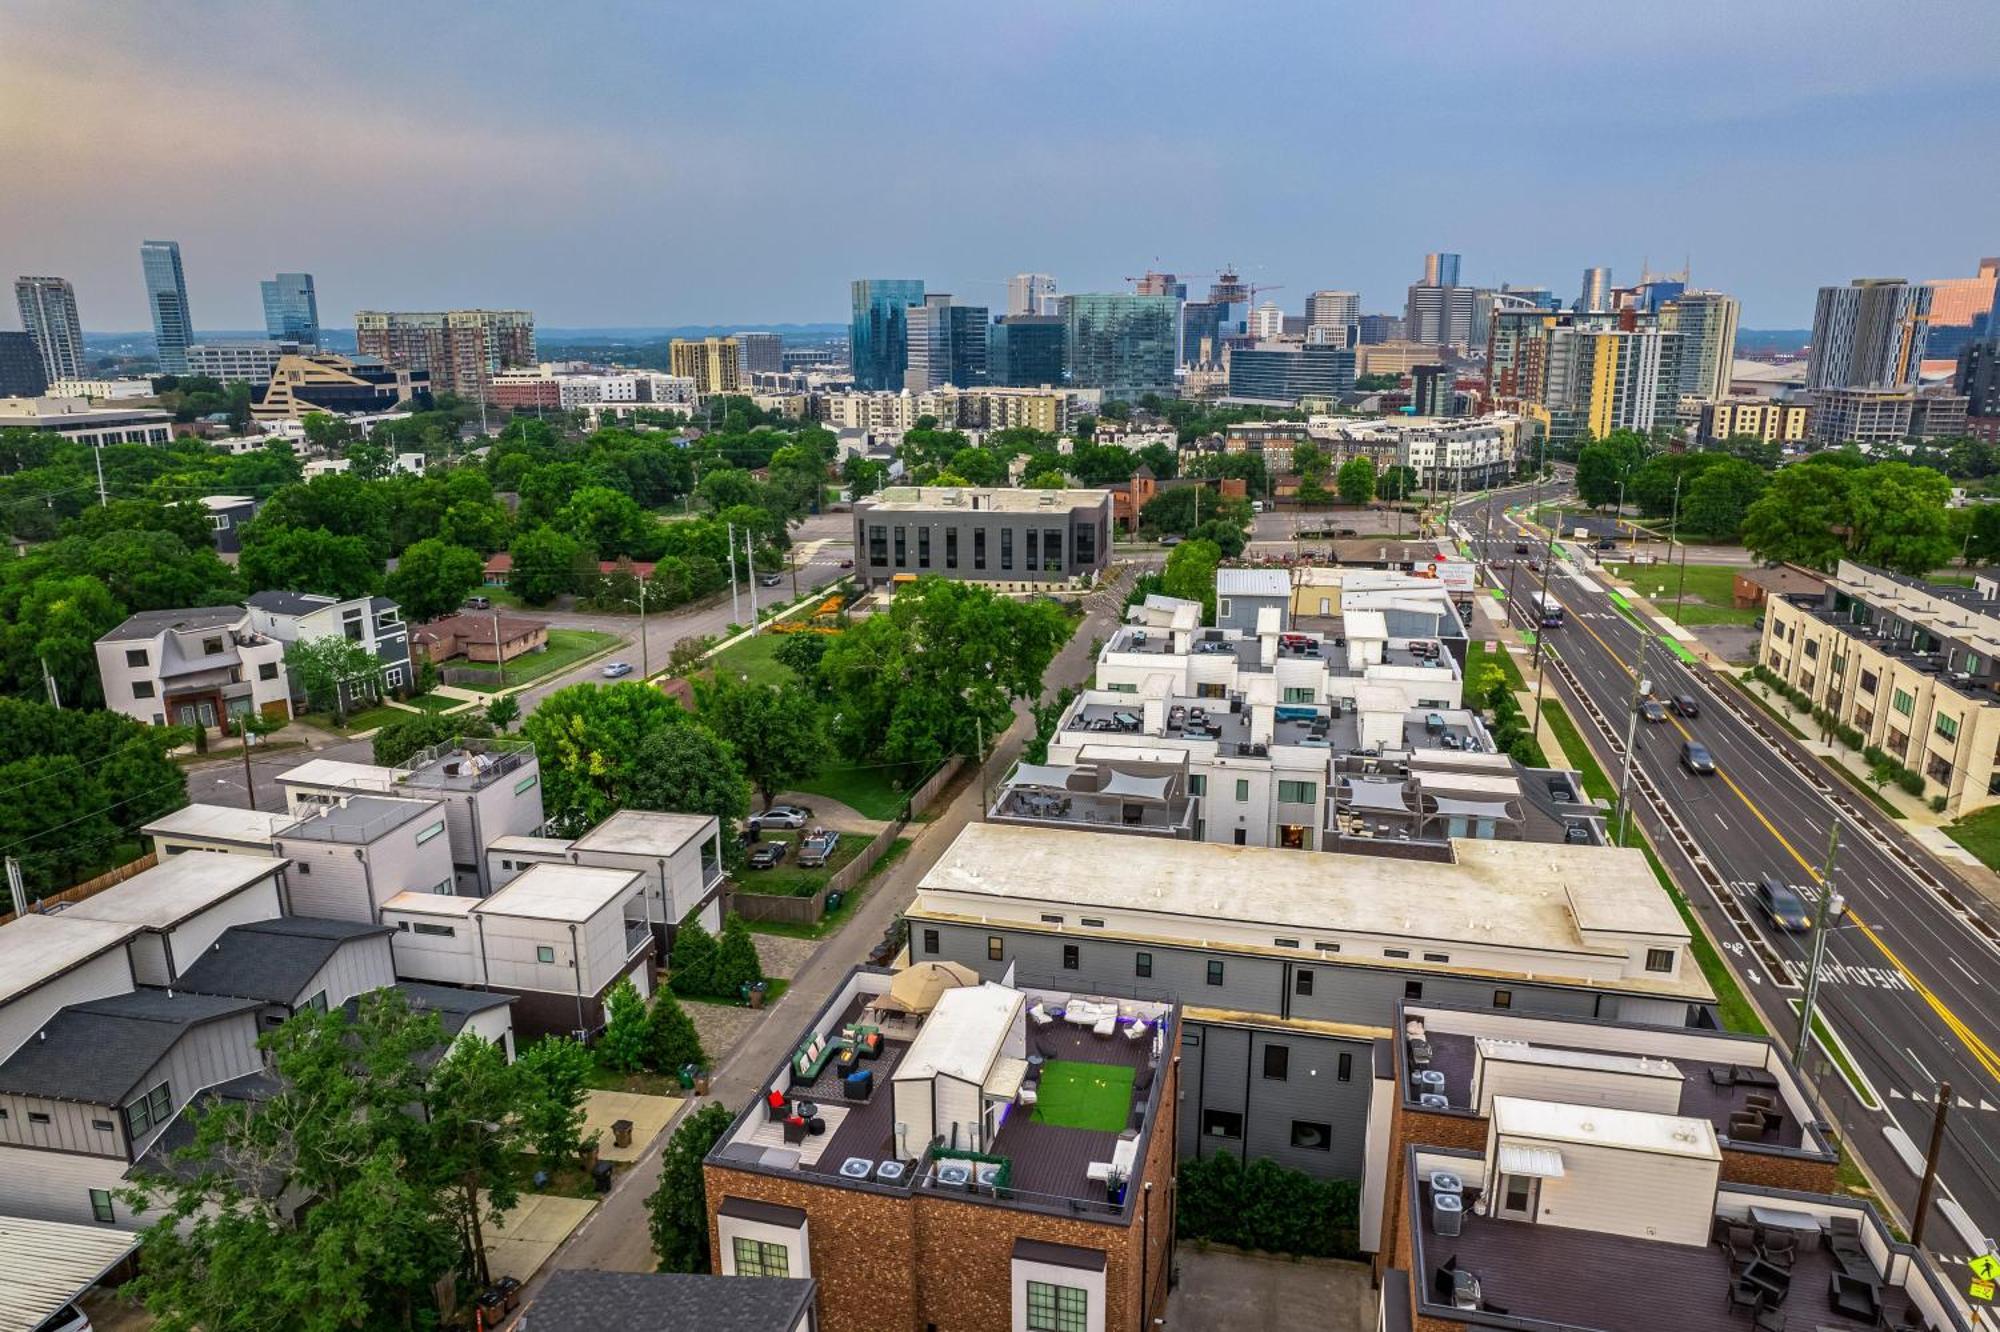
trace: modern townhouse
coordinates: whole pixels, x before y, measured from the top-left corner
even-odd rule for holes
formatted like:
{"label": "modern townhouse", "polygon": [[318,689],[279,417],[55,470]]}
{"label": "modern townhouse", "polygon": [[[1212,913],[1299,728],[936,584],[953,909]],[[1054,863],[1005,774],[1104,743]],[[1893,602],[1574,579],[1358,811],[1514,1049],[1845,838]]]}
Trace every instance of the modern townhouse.
{"label": "modern townhouse", "polygon": [[1924,779],[1923,796],[1944,798],[1947,813],[1961,816],[2000,800],[2000,603],[1981,590],[1933,584],[1842,560],[1819,593],[1768,596],[1757,660],[1895,760]]}
{"label": "modern townhouse", "polygon": [[[818,1283],[820,1325],[827,1332],[919,1332],[928,1327],[1000,1332],[1039,1327],[1103,1330],[1151,1326],[1166,1298],[1173,1229],[1172,1176],[1183,1044],[1176,1004],[1107,996],[1076,982],[1039,988],[981,981],[967,968],[918,963],[897,973],[864,967],[851,972],[712,1150],[704,1166],[714,1268],[725,1277],[809,1278]],[[1059,1085],[1107,1088],[1086,1108],[1058,1096]]]}
{"label": "modern townhouse", "polygon": [[560,863],[637,871],[646,883],[646,915],[662,957],[670,953],[679,924],[693,915],[711,933],[719,931],[723,922],[723,872],[721,830],[715,816],[630,809],[618,811],[577,839],[511,836],[495,840],[487,851],[489,877],[497,890],[537,863]]}
{"label": "modern townhouse", "polygon": [[1625,849],[1494,840],[1452,840],[1444,861],[1375,854],[1288,855],[1280,849],[1189,843],[984,823],[968,826],[924,878],[907,913],[912,961],[950,961],[1013,984],[1176,1000],[1183,1006],[1181,1155],[1232,1152],[1328,1176],[1365,1178],[1381,1131],[1372,1091],[1377,1042],[1389,1038],[1398,1003],[1440,1002],[1493,1011],[1625,1021],[1674,1028],[1713,1028],[1714,996],[1691,956],[1687,928],[1639,853]]}
{"label": "modern townhouse", "polygon": [[87,921],[109,923],[134,929],[126,943],[135,983],[144,986],[174,986],[226,929],[238,924],[271,920],[285,913],[283,860],[270,856],[234,855],[185,855],[170,859],[87,899],[70,904],[58,917],[59,922]]}
{"label": "modern townhouse", "polygon": [[574,1033],[587,1036],[603,1026],[605,996],[618,981],[629,978],[643,996],[652,994],[657,946],[648,918],[648,887],[640,871],[565,864],[535,864],[487,898],[404,893],[383,903],[382,922],[395,928],[393,943],[396,975],[405,979],[500,991],[515,996],[515,1023],[522,1034]]}
{"label": "modern townhouse", "polygon": [[447,895],[457,888],[445,802],[435,799],[417,799],[361,794],[340,803],[317,805],[279,830],[272,839],[272,852],[290,859],[286,877],[292,909],[302,914],[346,921],[379,923],[382,904],[405,891]]}
{"label": "modern townhouse", "polygon": [[[395,600],[380,596],[342,599],[327,595],[267,589],[252,594],[245,603],[256,631],[285,644],[339,636],[363,646],[382,664],[381,686],[393,692],[415,684],[408,631]],[[341,707],[355,709],[373,700],[372,691],[360,682],[341,682]],[[306,701],[294,680],[294,709],[303,710]]]}
{"label": "modern townhouse", "polygon": [[283,658],[284,643],[257,629],[249,612],[238,606],[220,606],[139,612],[97,639],[95,649],[105,706],[147,724],[219,727],[245,711],[276,720],[289,720],[291,689]]}
{"label": "modern townhouse", "polygon": [[1262,610],[1271,609],[1277,612],[1276,628],[1280,633],[1289,629],[1290,575],[1286,569],[1227,568],[1216,571],[1216,627],[1254,636],[1259,630]]}
{"label": "modern townhouse", "polygon": [[349,920],[333,920],[307,916],[287,916],[232,926],[220,934],[207,950],[183,969],[176,988],[209,995],[256,1000],[261,1004],[260,1026],[275,1027],[302,1010],[325,1011],[395,983],[390,927]]}

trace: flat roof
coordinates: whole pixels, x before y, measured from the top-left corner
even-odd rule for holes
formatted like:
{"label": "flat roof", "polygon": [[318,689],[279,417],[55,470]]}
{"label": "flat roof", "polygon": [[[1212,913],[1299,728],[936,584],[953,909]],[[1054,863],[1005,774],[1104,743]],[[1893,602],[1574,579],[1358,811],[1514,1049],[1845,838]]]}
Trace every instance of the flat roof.
{"label": "flat roof", "polygon": [[145,611],[133,614],[99,638],[97,642],[110,642],[141,637],[151,637],[161,632],[171,630],[188,631],[226,627],[247,621],[247,613],[243,607],[234,605]]}
{"label": "flat roof", "polygon": [[399,774],[399,769],[376,765],[316,758],[280,773],[277,780],[283,784],[380,790],[393,782]]}
{"label": "flat roof", "polygon": [[168,929],[275,874],[288,863],[284,858],[251,854],[214,855],[197,853],[172,857],[160,864],[64,910],[63,919],[119,921],[154,929]]}
{"label": "flat roof", "polygon": [[1327,851],[1304,854],[1280,848],[1128,838],[1110,834],[975,823],[967,825],[920,883],[920,892],[957,892],[1029,902],[1055,903],[1311,930],[1351,932],[1533,950],[1601,951],[1580,937],[1579,927],[1685,938],[1687,930],[1638,850],[1479,839],[1452,839],[1453,862],[1445,864]]}
{"label": "flat roof", "polygon": [[229,806],[193,803],[144,825],[140,831],[150,836],[167,836],[268,845],[277,832],[296,821],[290,813],[250,810]]}
{"label": "flat roof", "polygon": [[1056,512],[1108,504],[1111,492],[1106,489],[1065,489],[1061,490],[943,486],[890,486],[863,502],[872,510],[927,511],[947,510],[974,512],[973,499],[978,499],[978,512],[1018,513]]}
{"label": "flat roof", "polygon": [[566,864],[543,863],[535,865],[478,904],[479,913],[581,922],[589,919],[634,889],[642,877],[638,871]]}
{"label": "flat roof", "polygon": [[31,1332],[123,1262],[140,1244],[139,1232],[0,1215],[0,1332]]}
{"label": "flat roof", "polygon": [[1703,1119],[1622,1109],[1600,1105],[1580,1105],[1497,1095],[1493,1100],[1492,1123],[1498,1135],[1672,1155],[1720,1162],[1721,1155],[1713,1125]]}
{"label": "flat roof", "polygon": [[579,850],[643,856],[665,856],[677,852],[696,839],[706,837],[719,823],[710,815],[625,809],[616,812],[575,840],[572,846]]}
{"label": "flat roof", "polygon": [[419,914],[450,916],[466,916],[485,899],[472,896],[406,890],[393,895],[382,903],[382,911],[394,910]]}
{"label": "flat roof", "polygon": [[574,843],[569,839],[510,834],[495,839],[487,845],[489,851],[515,851],[557,855],[566,854]]}
{"label": "flat roof", "polygon": [[946,990],[940,997],[892,1075],[892,1081],[919,1080],[940,1076],[983,1085],[1026,998],[1021,991],[989,982],[975,987],[967,986]]}
{"label": "flat roof", "polygon": [[342,804],[324,806],[293,822],[286,831],[286,836],[314,840],[371,841],[422,816],[433,813],[442,818],[442,803],[433,799],[402,798],[373,794],[353,796]]}
{"label": "flat roof", "polygon": [[1288,575],[1282,570],[1251,568],[1225,568],[1216,571],[1215,592],[1222,596],[1261,596],[1288,598],[1292,589]]}
{"label": "flat roof", "polygon": [[123,943],[142,928],[134,923],[104,919],[72,918],[69,910],[56,914],[31,913],[0,927],[0,1003],[7,1002]]}

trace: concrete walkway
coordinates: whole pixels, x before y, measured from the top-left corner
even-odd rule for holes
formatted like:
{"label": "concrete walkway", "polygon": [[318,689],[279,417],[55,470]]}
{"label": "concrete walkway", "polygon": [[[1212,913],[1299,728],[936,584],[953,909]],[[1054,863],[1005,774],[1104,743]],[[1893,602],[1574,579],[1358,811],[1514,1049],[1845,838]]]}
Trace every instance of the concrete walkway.
{"label": "concrete walkway", "polygon": [[1368,1264],[1321,1259],[1294,1259],[1183,1244],[1178,1247],[1179,1285],[1169,1294],[1163,1326],[1191,1331],[1226,1328],[1310,1328],[1325,1332],[1368,1332],[1375,1327],[1377,1301]]}

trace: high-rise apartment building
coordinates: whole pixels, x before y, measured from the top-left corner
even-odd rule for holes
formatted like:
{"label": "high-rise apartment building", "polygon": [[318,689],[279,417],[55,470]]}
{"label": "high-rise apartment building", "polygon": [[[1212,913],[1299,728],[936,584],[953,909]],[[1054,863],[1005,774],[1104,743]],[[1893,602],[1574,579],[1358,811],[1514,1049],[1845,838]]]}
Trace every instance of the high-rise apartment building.
{"label": "high-rise apartment building", "polygon": [[178,241],[148,241],[141,243],[142,269],[160,363],[163,371],[170,374],[187,374],[186,349],[194,339],[182,262]]}
{"label": "high-rise apartment building", "polygon": [[1280,338],[1284,332],[1284,311],[1273,301],[1267,301],[1250,312],[1248,332],[1251,339],[1262,342]]}
{"label": "high-rise apartment building", "polygon": [[1222,357],[1224,305],[1209,301],[1184,303],[1181,308],[1178,358],[1181,365],[1217,365]]}
{"label": "high-rise apartment building", "polygon": [[41,358],[44,379],[50,383],[84,378],[86,366],[83,341],[74,289],[68,280],[49,276],[23,276],[16,279],[15,292],[23,328],[30,336]]}
{"label": "high-rise apartment building", "polygon": [[443,312],[404,312],[358,311],[355,316],[358,354],[376,357],[400,369],[428,371],[433,391],[477,400],[489,394],[491,377],[502,370],[536,364],[533,313],[522,310],[459,310]]}
{"label": "high-rise apartment building", "polygon": [[1925,351],[1932,297],[1931,288],[1899,278],[1861,278],[1844,287],[1821,287],[1814,318],[1806,382],[1808,389],[1845,388],[1901,389],[1915,385]]}
{"label": "high-rise apartment building", "polygon": [[1616,323],[1600,321],[1559,324],[1550,330],[1545,399],[1551,443],[1569,443],[1585,437],[1601,439],[1614,430],[1650,431],[1654,426],[1671,424],[1678,404],[1680,335],[1639,325],[1629,316]]}
{"label": "high-rise apartment building", "polygon": [[988,382],[995,386],[1018,387],[1056,386],[1062,384],[1064,375],[1065,323],[1059,316],[1021,315],[1003,317],[994,321],[988,330]]}
{"label": "high-rise apartment building", "polygon": [[1009,278],[1007,285],[1007,313],[1009,317],[1026,316],[1051,316],[1056,314],[1056,284],[1053,275],[1039,273],[1022,273]]}
{"label": "high-rise apartment building", "polygon": [[670,344],[670,369],[672,374],[693,379],[697,393],[703,395],[734,392],[739,388],[742,378],[739,343],[735,337],[711,337],[701,339],[673,339]]}
{"label": "high-rise apartment building", "polygon": [[314,281],[310,273],[281,273],[272,279],[260,281],[261,298],[268,339],[274,342],[290,342],[309,347],[318,345],[320,330]]}
{"label": "high-rise apartment building", "polygon": [[1404,322],[1406,340],[1431,345],[1446,345],[1462,348],[1471,345],[1478,292],[1469,287],[1416,284],[1408,289]]}
{"label": "high-rise apartment building", "polygon": [[1306,398],[1333,399],[1353,389],[1356,375],[1356,354],[1342,347],[1261,347],[1233,350],[1230,357],[1228,397],[1294,405]]}
{"label": "high-rise apartment building", "polygon": [[1581,313],[1602,313],[1612,310],[1612,272],[1608,266],[1595,266],[1584,270],[1581,288],[1575,310]]}
{"label": "high-rise apartment building", "polygon": [[1308,328],[1331,328],[1344,330],[1358,321],[1360,315],[1358,292],[1344,290],[1323,290],[1313,292],[1308,298],[1306,310]]}
{"label": "high-rise apartment building", "polygon": [[1739,304],[1734,297],[1715,291],[1683,291],[1659,309],[1660,328],[1679,334],[1679,394],[1711,402],[1730,396]]}
{"label": "high-rise apartment building", "polygon": [[1187,283],[1179,280],[1174,273],[1149,271],[1135,282],[1135,294],[1171,296],[1178,300],[1185,300],[1187,295]]}
{"label": "high-rise apartment building", "polygon": [[980,386],[988,382],[988,309],[983,306],[958,305],[948,293],[928,293],[921,305],[912,306],[906,314],[908,358],[903,387],[916,394],[947,385],[963,388]]}
{"label": "high-rise apartment building", "polygon": [[733,336],[738,345],[738,356],[741,375],[745,377],[758,373],[779,373],[784,369],[783,340],[781,334],[765,331],[737,332]]}
{"label": "high-rise apartment building", "polygon": [[1960,353],[1983,331],[1989,335],[2000,332],[1991,322],[1996,296],[1996,282],[2000,282],[2000,257],[1981,258],[1976,277],[1933,280],[1927,284],[1933,293],[1922,370],[1930,376],[1955,372]]}
{"label": "high-rise apartment building", "polygon": [[1107,294],[1064,295],[1060,300],[1065,329],[1068,380],[1070,385],[1103,388],[1110,397],[1136,397],[1145,393],[1170,391],[1173,387],[1177,345],[1176,320],[1180,303],[1171,297]]}
{"label": "high-rise apartment building", "polygon": [[852,319],[850,337],[850,362],[857,388],[865,390],[901,390],[908,365],[907,310],[923,303],[925,293],[923,280],[891,279],[859,279],[851,283]]}
{"label": "high-rise apartment building", "polygon": [[1524,414],[1546,422],[1546,413],[1541,406],[1546,394],[1549,344],[1553,330],[1567,316],[1537,307],[1523,305],[1494,309],[1488,344],[1486,398],[1495,410]]}
{"label": "high-rise apartment building", "polygon": [[1357,326],[1359,345],[1367,346],[1405,340],[1407,323],[1404,317],[1384,313],[1362,314],[1357,320]]}
{"label": "high-rise apartment building", "polygon": [[1461,255],[1449,252],[1432,252],[1425,256],[1423,275],[1420,285],[1430,286],[1453,287],[1459,286]]}

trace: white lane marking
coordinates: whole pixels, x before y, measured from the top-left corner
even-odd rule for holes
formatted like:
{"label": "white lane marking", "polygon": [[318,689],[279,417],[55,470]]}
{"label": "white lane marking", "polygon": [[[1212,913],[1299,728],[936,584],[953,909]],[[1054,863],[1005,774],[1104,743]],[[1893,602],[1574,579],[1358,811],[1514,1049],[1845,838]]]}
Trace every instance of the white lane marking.
{"label": "white lane marking", "polygon": [[1906,1046],[1904,1051],[1910,1060],[1927,1081],[1935,1082],[1935,1079],[1910,1048]]}
{"label": "white lane marking", "polygon": [[1719,814],[1713,816],[1717,825],[1728,832],[1729,826],[1722,818]]}
{"label": "white lane marking", "polygon": [[1968,970],[1957,958],[1948,956],[1948,960],[1970,980],[1976,985],[1983,985],[1984,983],[1977,975]]}

